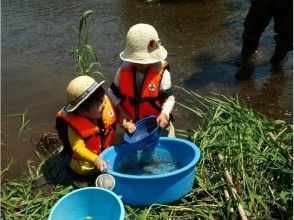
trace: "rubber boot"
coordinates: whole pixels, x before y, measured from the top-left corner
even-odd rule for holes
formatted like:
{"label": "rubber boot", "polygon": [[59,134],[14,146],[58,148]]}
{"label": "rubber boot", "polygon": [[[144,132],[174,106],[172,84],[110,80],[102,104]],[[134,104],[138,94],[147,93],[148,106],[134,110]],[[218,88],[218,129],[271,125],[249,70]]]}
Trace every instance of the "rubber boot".
{"label": "rubber boot", "polygon": [[258,40],[255,40],[243,39],[243,44],[241,54],[243,58],[247,58],[252,55],[257,51],[258,47]]}
{"label": "rubber boot", "polygon": [[280,65],[284,64],[283,63],[286,59],[286,57],[287,53],[280,50],[276,49],[273,56],[270,61],[273,66]]}
{"label": "rubber boot", "polygon": [[256,56],[255,57],[257,51],[258,45],[258,41],[254,40],[243,39],[243,46],[241,52],[241,53],[236,59],[236,66],[239,67],[250,66],[254,66],[255,62]]}

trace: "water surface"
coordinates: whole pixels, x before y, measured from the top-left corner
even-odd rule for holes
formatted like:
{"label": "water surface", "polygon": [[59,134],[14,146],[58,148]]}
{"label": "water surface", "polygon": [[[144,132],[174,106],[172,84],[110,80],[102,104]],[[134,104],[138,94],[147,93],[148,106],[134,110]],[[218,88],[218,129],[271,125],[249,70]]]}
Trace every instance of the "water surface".
{"label": "water surface", "polygon": [[[235,60],[241,49],[241,36],[243,29],[243,22],[251,1],[239,0],[240,1],[205,0],[164,1],[160,4],[151,4],[137,0],[110,0],[106,1],[96,0],[62,1],[42,0],[25,0],[21,1],[11,0],[2,0],[1,57],[2,61],[1,88],[1,108],[2,118],[1,122],[2,130],[1,162],[3,168],[12,158],[14,162],[11,175],[17,177],[27,168],[27,162],[38,162],[39,160],[35,153],[36,145],[41,134],[48,132],[55,133],[55,114],[65,103],[65,88],[68,83],[75,75],[74,60],[69,51],[76,46],[77,38],[71,26],[78,25],[80,15],[88,9],[93,9],[95,13],[88,22],[90,29],[90,42],[97,51],[100,63],[100,70],[107,78],[107,85],[110,84],[120,63],[119,54],[124,48],[126,34],[130,26],[140,22],[152,24],[158,31],[163,44],[169,53],[168,58],[171,68],[172,80],[174,84],[193,90],[198,93],[207,95],[211,92],[227,95],[237,95],[258,112],[273,118],[279,118],[292,122],[293,68],[292,64],[293,56],[292,52],[288,54],[288,59],[285,63],[283,71],[273,72],[269,60],[273,53],[274,47],[272,24],[266,29],[260,40],[260,55],[256,66],[252,71],[251,79],[244,81],[238,81],[235,76],[238,69],[235,64]],[[189,128],[197,123],[190,113],[178,107],[175,110],[176,128]],[[22,124],[22,116],[7,116],[13,114],[21,114],[28,110],[24,121],[30,119],[26,132],[19,135],[18,132]],[[183,100],[183,95],[176,91],[177,100]]]}
{"label": "water surface", "polygon": [[177,160],[171,156],[167,149],[165,150],[159,148],[155,150],[156,146],[147,149],[141,150],[136,151],[136,150],[126,152],[126,153],[117,155],[119,156],[114,160],[113,171],[124,174],[142,176],[148,176],[164,174],[170,173],[179,169],[183,167],[182,162]]}

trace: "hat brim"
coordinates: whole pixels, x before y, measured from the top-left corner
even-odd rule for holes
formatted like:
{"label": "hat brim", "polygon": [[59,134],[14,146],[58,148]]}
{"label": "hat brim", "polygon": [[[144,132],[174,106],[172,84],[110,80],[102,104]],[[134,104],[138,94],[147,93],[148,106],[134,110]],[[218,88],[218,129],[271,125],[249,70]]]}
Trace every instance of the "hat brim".
{"label": "hat brim", "polygon": [[162,46],[151,52],[129,53],[126,51],[121,52],[120,54],[120,58],[124,61],[141,64],[150,64],[159,62],[163,60],[167,57],[167,53],[166,49]]}
{"label": "hat brim", "polygon": [[71,105],[71,103],[70,102],[65,105],[64,110],[66,112],[72,112],[76,110],[80,105],[83,102],[92,94],[100,87],[102,87],[100,86],[106,82],[103,80],[94,87],[93,88],[82,100],[75,105]]}

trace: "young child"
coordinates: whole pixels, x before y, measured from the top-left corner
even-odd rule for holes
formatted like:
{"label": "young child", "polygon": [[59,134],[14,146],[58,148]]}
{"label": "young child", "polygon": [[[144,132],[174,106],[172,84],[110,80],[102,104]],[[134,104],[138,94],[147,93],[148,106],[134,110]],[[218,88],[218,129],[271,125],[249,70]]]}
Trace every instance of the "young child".
{"label": "young child", "polygon": [[128,31],[126,39],[126,47],[124,51],[120,53],[120,58],[124,61],[116,74],[114,81],[108,90],[107,93],[109,97],[116,106],[121,115],[124,115],[124,123],[128,125],[128,132],[132,132],[136,129],[132,125],[137,121],[148,116],[153,115],[157,116],[157,122],[160,127],[165,128],[170,124],[169,136],[174,136],[174,130],[172,124],[170,123],[171,115],[175,102],[175,98],[172,91],[170,73],[168,70],[168,65],[165,59],[167,56],[167,51],[161,44],[158,34],[154,27],[148,24],[139,23],[133,26]]}
{"label": "young child", "polygon": [[56,128],[58,131],[59,137],[63,143],[65,150],[69,153],[70,157],[69,167],[76,173],[82,175],[91,175],[108,169],[106,163],[99,155],[104,149],[112,145],[115,134],[115,126],[118,119],[117,114],[112,104],[106,95],[102,85],[104,81],[99,83],[89,76],[79,76],[72,80],[66,89],[68,102],[64,108],[57,113],[56,122]]}

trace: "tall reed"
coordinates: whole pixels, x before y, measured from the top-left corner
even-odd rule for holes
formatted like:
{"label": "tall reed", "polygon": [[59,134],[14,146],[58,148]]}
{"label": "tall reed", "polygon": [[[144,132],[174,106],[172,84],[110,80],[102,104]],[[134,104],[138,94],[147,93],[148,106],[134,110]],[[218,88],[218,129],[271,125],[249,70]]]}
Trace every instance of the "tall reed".
{"label": "tall reed", "polygon": [[100,64],[99,63],[97,54],[94,48],[93,48],[89,42],[89,30],[87,26],[87,19],[95,12],[92,10],[86,10],[88,11],[84,12],[80,18],[78,29],[76,26],[73,27],[78,37],[78,42],[77,47],[71,50],[72,55],[73,54],[75,61],[76,72],[78,76],[81,75],[85,75],[92,76],[95,74],[101,77],[105,78],[103,74],[96,69],[97,65],[99,68]]}
{"label": "tall reed", "polygon": [[[214,94],[212,97],[204,97],[194,92],[179,88],[190,97],[187,101],[178,104],[186,109],[195,113],[195,117],[202,117],[202,129],[179,130],[177,135],[189,139],[197,144],[201,147],[202,157],[197,169],[198,175],[197,180],[200,188],[206,189],[209,196],[219,202],[226,202],[224,210],[229,210],[227,205],[231,205],[242,204],[251,219],[267,219],[274,217],[285,220],[292,210],[290,207],[292,203],[292,176],[293,160],[292,153],[293,133],[292,126],[281,120],[271,120],[246,107],[238,98],[226,97]],[[233,194],[229,199],[225,199],[224,190],[231,191],[231,185],[224,176],[226,169],[230,175],[238,196],[235,200]],[[224,158],[221,162],[219,159],[219,154]],[[222,213],[228,219],[228,214]]]}

